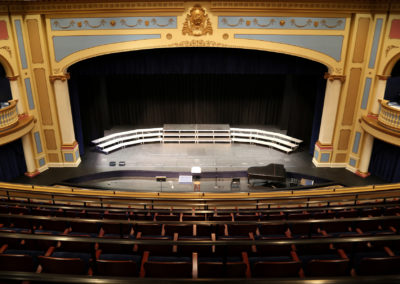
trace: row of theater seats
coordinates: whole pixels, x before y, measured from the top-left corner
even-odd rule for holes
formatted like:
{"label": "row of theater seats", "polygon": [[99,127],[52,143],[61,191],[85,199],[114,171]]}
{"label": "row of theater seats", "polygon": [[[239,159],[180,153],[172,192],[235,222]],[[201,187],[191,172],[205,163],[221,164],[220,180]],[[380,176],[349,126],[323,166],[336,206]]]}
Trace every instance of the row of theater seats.
{"label": "row of theater seats", "polygon": [[[119,212],[102,208],[78,209],[59,209],[41,204],[30,205],[23,203],[17,204],[0,205],[0,269],[10,271],[24,271],[50,273],[145,277],[210,278],[255,277],[298,277],[397,274],[400,261],[400,238],[398,234],[400,227],[400,206],[394,203],[383,206],[379,204],[342,208],[331,208],[322,210],[304,210],[284,209],[280,212],[256,211],[220,210],[203,213],[194,210],[190,213],[177,213],[172,210],[155,210],[139,212]],[[367,237],[376,237],[373,241],[363,241]],[[177,242],[170,244],[171,239]]]}
{"label": "row of theater seats", "polygon": [[364,218],[328,219],[296,221],[272,221],[267,223],[248,221],[244,224],[237,222],[231,222],[227,224],[221,221],[216,224],[207,224],[207,222],[195,221],[195,223],[178,222],[165,224],[155,223],[121,223],[117,219],[107,223],[102,219],[95,220],[87,219],[67,218],[68,220],[57,220],[57,216],[43,219],[38,219],[33,216],[24,215],[29,218],[20,218],[22,215],[1,215],[0,220],[0,232],[33,233],[37,234],[58,235],[117,238],[142,238],[148,236],[160,236],[172,239],[176,234],[180,237],[196,237],[220,239],[235,237],[247,237],[251,239],[294,238],[307,238],[330,237],[379,235],[396,235],[400,229],[400,218],[372,217],[368,219]]}
{"label": "row of theater seats", "polygon": [[360,242],[351,245],[347,243],[323,244],[319,243],[314,244],[256,245],[257,254],[249,255],[243,245],[207,246],[201,245],[183,245],[173,246],[160,244],[156,245],[138,245],[112,244],[92,242],[56,241],[9,238],[0,236],[1,247],[0,256],[1,270],[69,274],[143,277],[205,278],[236,277],[242,278],[257,277],[301,277],[397,274],[400,263],[400,256],[392,248],[398,249],[400,241]]}

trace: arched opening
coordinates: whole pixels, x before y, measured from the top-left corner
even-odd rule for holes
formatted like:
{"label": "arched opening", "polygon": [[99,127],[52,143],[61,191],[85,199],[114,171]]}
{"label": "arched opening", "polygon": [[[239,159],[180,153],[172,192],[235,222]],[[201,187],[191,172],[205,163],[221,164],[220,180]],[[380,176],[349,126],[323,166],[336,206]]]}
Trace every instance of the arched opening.
{"label": "arched opening", "polygon": [[68,69],[72,77],[69,81],[70,93],[76,136],[81,149],[93,139],[103,136],[105,129],[121,125],[130,125],[134,128],[150,126],[161,126],[165,123],[224,123],[234,125],[271,125],[287,130],[288,135],[304,139],[306,145],[314,145],[318,136],[325,89],[325,82],[323,75],[327,70],[324,65],[298,57],[262,51],[233,49],[209,48],[174,48],[137,51],[107,55],[86,60],[73,65]]}
{"label": "arched opening", "polygon": [[[378,139],[374,139],[374,143],[369,167],[369,171],[374,175],[379,177],[388,182],[400,182],[400,147],[390,144]],[[384,99],[391,101],[395,101],[400,103],[400,60],[398,60],[394,66],[392,70],[391,75],[388,79],[385,91]]]}
{"label": "arched opening", "polygon": [[[0,181],[9,181],[16,177],[20,176],[26,172],[26,167],[23,149],[21,139],[17,140],[2,146],[0,146]],[[6,102],[12,99],[12,96],[10,86],[10,82],[6,76],[6,72],[3,66],[0,63],[0,102]]]}

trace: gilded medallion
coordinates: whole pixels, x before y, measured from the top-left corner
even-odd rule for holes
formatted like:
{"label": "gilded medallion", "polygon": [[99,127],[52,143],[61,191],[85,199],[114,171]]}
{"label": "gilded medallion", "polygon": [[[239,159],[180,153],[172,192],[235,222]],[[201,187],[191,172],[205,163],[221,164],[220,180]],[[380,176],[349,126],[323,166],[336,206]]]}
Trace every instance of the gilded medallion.
{"label": "gilded medallion", "polygon": [[188,15],[187,13],[186,19],[183,26],[182,33],[184,35],[189,34],[187,35],[199,36],[208,34],[212,35],[213,32],[210,20],[204,8],[203,8],[199,5],[195,5],[190,11]]}

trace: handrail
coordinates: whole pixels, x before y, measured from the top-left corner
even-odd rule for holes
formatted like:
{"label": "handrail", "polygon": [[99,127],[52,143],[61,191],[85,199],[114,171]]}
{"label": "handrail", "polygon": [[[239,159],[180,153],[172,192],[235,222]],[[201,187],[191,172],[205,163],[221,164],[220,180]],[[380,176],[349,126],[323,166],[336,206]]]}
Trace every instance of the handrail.
{"label": "handrail", "polygon": [[[189,279],[163,278],[162,283],[167,284],[174,284],[179,283],[183,284],[196,283],[213,283],[234,284],[251,283],[258,284],[267,282],[270,284],[302,284],[319,283],[342,284],[376,283],[399,283],[400,279],[400,275],[385,275],[381,276],[332,277],[283,278],[249,278],[245,279],[235,278],[217,278]],[[0,279],[4,279],[24,281],[30,280],[41,283],[42,282],[49,282],[54,283],[62,281],[62,283],[100,284],[147,284],[160,283],[160,278],[119,277],[72,275],[25,272],[18,272],[0,271]]]}
{"label": "handrail", "polygon": [[190,225],[197,224],[207,225],[230,224],[255,224],[259,225],[268,224],[304,224],[333,223],[363,222],[371,221],[394,220],[400,220],[400,216],[390,216],[368,217],[340,218],[314,219],[288,220],[274,220],[252,221],[163,221],[141,220],[131,220],[109,219],[93,219],[85,218],[63,217],[44,216],[32,215],[6,214],[0,214],[0,217],[20,219],[36,220],[59,221],[73,222],[92,223],[121,224],[172,224],[186,224]]}
{"label": "handrail", "polygon": [[389,105],[387,100],[379,100],[381,106],[381,110],[378,117],[378,123],[388,128],[398,131],[400,130],[400,108],[396,108]]}
{"label": "handrail", "polygon": [[400,241],[400,235],[386,235],[364,236],[337,237],[311,238],[306,239],[304,238],[296,239],[292,238],[270,239],[259,239],[249,240],[237,239],[211,240],[213,239],[207,240],[203,239],[199,240],[190,240],[186,239],[170,240],[146,239],[120,238],[87,237],[81,237],[62,235],[52,235],[30,234],[20,233],[0,232],[1,237],[17,239],[42,240],[56,241],[96,243],[116,244],[139,245],[186,245],[214,245],[218,246],[237,245],[286,245],[290,244],[299,245],[307,244],[348,243],[374,242],[383,241]]}
{"label": "handrail", "polygon": [[[140,209],[134,208],[100,207],[75,206],[56,204],[58,205],[48,204],[30,203],[20,202],[0,201],[0,205],[22,205],[25,207],[33,207],[61,209],[68,210],[70,209],[75,210],[98,211],[121,212],[144,213],[158,213],[162,212],[175,213],[193,213],[193,209],[178,209],[174,208],[168,209]],[[233,213],[275,213],[282,212],[286,213],[290,212],[307,211],[335,210],[352,209],[356,209],[371,208],[371,206],[381,208],[396,206],[396,204],[390,203],[374,203],[376,204],[346,205],[319,206],[317,207],[298,207],[294,208],[290,207],[286,208],[283,207],[274,209],[275,208],[241,209],[225,209],[216,212]],[[217,211],[213,209],[196,209],[196,213],[214,213]]]}
{"label": "handrail", "polygon": [[[351,192],[344,192],[338,193],[338,190],[351,190],[353,187],[343,187],[331,190],[331,195],[325,192],[323,194],[297,195],[292,195],[293,190],[288,190],[283,192],[279,192],[280,195],[276,196],[261,196],[257,193],[244,192],[235,193],[242,198],[247,194],[246,201],[259,200],[266,199],[270,200],[289,199],[320,198],[345,196],[357,194],[366,194],[377,193],[376,189],[381,193],[387,191],[400,191],[400,184],[395,184],[389,186],[392,188],[382,190],[374,186],[366,186],[361,188],[376,191]],[[169,194],[157,192],[155,196],[147,197],[138,197],[133,194],[150,194],[152,193],[140,192],[141,193],[133,192],[109,191],[111,195],[98,195],[98,191],[94,197],[99,199],[101,198],[105,199],[112,198],[113,200],[120,199],[149,200],[176,201],[177,197],[172,197],[168,198]],[[0,188],[0,191],[6,191],[30,193],[41,194],[50,194],[60,196],[81,197],[85,196],[80,193],[87,193],[86,196],[95,190],[87,189],[66,188],[71,191],[71,193],[38,191],[34,189],[42,190],[44,188],[49,189],[64,189],[48,186],[40,186],[32,185],[32,189]],[[179,193],[179,195],[185,197],[178,200],[185,201],[219,201],[223,200],[226,201],[233,200],[238,201],[234,194],[231,198],[227,198],[224,196],[230,195],[225,193],[220,196],[224,198],[207,198],[207,195],[214,196],[219,194],[217,193],[199,193],[193,194],[203,196],[200,198],[188,198],[184,195],[190,195],[194,193]],[[267,194],[272,192],[262,192]],[[292,194],[289,196],[284,194]],[[355,187],[357,189],[361,187]]]}
{"label": "handrail", "polygon": [[1,109],[0,110],[0,129],[4,129],[9,128],[13,126],[18,123],[18,119],[17,104],[18,100],[11,100],[9,101],[10,105]]}
{"label": "handrail", "polygon": [[[354,192],[350,191],[353,188],[341,188],[341,191],[348,191],[348,192],[331,191],[325,192],[323,195],[312,192],[308,195],[273,196],[265,197],[256,193],[254,194],[240,194],[233,198],[171,198],[170,195],[150,194],[150,197],[136,196],[128,193],[126,197],[124,192],[117,192],[113,191],[111,195],[101,195],[91,196],[87,194],[91,193],[94,194],[99,192],[84,189],[76,190],[71,188],[65,190],[71,190],[71,193],[42,191],[43,187],[38,187],[32,186],[33,189],[16,189],[10,188],[0,189],[0,191],[5,191],[5,198],[26,199],[30,198],[35,199],[52,201],[54,205],[59,202],[72,202],[114,205],[129,205],[144,206],[145,210],[147,206],[162,206],[203,207],[207,209],[210,206],[254,206],[258,208],[264,206],[268,206],[298,204],[300,199],[301,204],[308,208],[314,204],[321,203],[350,202],[358,203],[365,200],[397,198],[399,194],[398,186],[395,185],[390,188],[381,187],[380,189],[375,187],[366,187],[364,192]],[[46,190],[55,189],[59,188],[45,187]],[[352,197],[347,199],[339,199],[344,197]],[[19,196],[20,193],[24,193],[24,196]],[[56,199],[56,197],[64,197],[60,199]],[[274,201],[279,201],[279,203],[274,203]],[[76,200],[77,196],[81,199]],[[12,193],[16,193],[14,197]],[[26,196],[30,194],[34,196]],[[375,196],[367,196],[371,194]],[[215,197],[215,194],[210,195]],[[376,196],[378,194],[383,196]]]}

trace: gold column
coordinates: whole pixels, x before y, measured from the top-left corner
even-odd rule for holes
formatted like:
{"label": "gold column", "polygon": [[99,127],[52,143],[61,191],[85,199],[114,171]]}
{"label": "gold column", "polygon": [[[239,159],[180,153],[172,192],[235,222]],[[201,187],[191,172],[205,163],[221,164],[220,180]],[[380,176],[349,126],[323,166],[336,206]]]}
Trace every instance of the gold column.
{"label": "gold column", "polygon": [[384,98],[385,91],[388,78],[391,76],[389,75],[377,75],[377,81],[374,94],[373,103],[371,109],[371,113],[372,115],[377,117],[379,113],[380,105],[379,100]]}
{"label": "gold column", "polygon": [[69,73],[62,75],[56,75],[50,76],[50,81],[53,83],[58,115],[59,122],[60,126],[62,143],[61,148],[64,162],[64,166],[78,166],[81,160],[79,154],[79,149],[78,144],[75,139],[74,127],[73,122],[70,101],[68,86],[68,81],[67,81],[70,77]]}
{"label": "gold column", "polygon": [[317,166],[324,166],[323,162],[324,163],[330,163],[332,156],[333,147],[332,145],[338,106],[342,83],[345,81],[345,76],[341,75],[332,75],[326,72],[324,77],[327,81],[324,103],[321,120],[320,130],[319,134],[319,138],[315,146],[314,156],[313,161]]}
{"label": "gold column", "polygon": [[[25,174],[26,176],[33,177],[40,173],[36,168],[35,164],[33,148],[33,144],[29,133],[21,138],[22,142],[27,171]],[[19,76],[14,76],[12,77],[8,77],[10,83],[10,87],[13,99],[18,100],[17,106],[18,114],[21,115],[25,115],[25,111],[23,103],[22,103],[18,81]]]}
{"label": "gold column", "polygon": [[374,137],[366,132],[364,132],[364,141],[362,150],[360,158],[359,168],[356,174],[360,176],[365,177],[369,176],[369,175],[368,171],[372,152]]}

